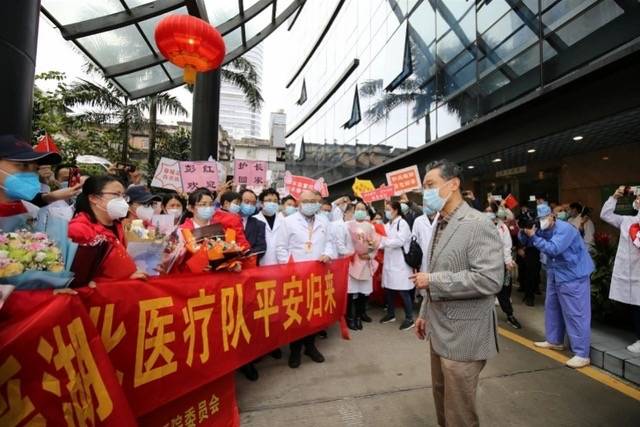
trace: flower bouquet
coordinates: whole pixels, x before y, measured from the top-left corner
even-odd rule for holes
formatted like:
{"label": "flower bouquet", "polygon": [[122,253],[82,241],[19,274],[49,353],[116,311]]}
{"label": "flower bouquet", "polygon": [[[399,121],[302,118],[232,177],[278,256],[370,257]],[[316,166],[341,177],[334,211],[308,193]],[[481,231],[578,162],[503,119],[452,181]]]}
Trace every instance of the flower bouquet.
{"label": "flower bouquet", "polygon": [[160,265],[162,264],[168,240],[168,236],[160,233],[156,227],[152,225],[146,225],[141,219],[136,219],[125,225],[125,235],[127,243],[127,251],[134,261],[139,271],[143,272],[150,276],[155,276],[160,274]]}
{"label": "flower bouquet", "polygon": [[184,229],[182,230],[187,250],[194,255],[187,263],[191,271],[197,272],[209,269],[220,270],[239,271],[241,268],[241,259],[245,256],[248,251],[244,251],[235,241],[235,231],[232,229],[227,229],[224,234],[224,240],[219,237],[197,239],[190,230]]}
{"label": "flower bouquet", "polygon": [[73,273],[66,271],[64,267],[62,252],[49,237],[46,233],[38,232],[30,232],[23,229],[15,232],[5,233],[0,233],[0,277],[4,283],[15,285],[17,290],[28,289],[56,288],[67,287],[73,278]]}

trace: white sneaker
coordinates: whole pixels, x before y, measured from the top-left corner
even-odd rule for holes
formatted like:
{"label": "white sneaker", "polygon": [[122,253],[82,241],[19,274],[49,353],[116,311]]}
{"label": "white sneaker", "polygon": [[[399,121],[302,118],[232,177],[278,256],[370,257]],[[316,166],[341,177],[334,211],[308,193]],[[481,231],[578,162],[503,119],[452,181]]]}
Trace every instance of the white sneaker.
{"label": "white sneaker", "polygon": [[590,359],[577,356],[574,356],[566,362],[566,366],[576,369],[578,368],[582,368],[587,366],[590,365]]}
{"label": "white sneaker", "polygon": [[564,350],[564,345],[552,344],[546,341],[542,341],[544,342],[534,342],[534,346],[541,348],[557,350],[562,351],[560,350]]}
{"label": "white sneaker", "polygon": [[634,353],[640,353],[640,340],[637,340],[636,342],[628,346],[627,345],[627,350]]}

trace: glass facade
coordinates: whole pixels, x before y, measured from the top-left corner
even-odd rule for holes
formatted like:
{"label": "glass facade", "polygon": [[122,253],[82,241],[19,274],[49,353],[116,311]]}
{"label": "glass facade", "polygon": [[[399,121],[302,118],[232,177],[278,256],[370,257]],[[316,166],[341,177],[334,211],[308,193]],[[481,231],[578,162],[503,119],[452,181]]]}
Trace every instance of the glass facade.
{"label": "glass facade", "polygon": [[[600,0],[347,0],[343,2],[331,0],[306,4],[292,29],[290,40],[297,40],[295,52],[299,55],[290,74],[294,74],[325,26],[329,15],[340,6],[337,18],[309,61],[287,89],[288,143],[289,149],[287,169],[294,173],[323,178],[331,184],[419,147],[437,142],[488,114],[534,91],[539,90],[613,50],[640,37],[640,1]],[[340,79],[356,58],[359,64],[341,84]],[[303,104],[299,103],[303,81],[307,98]]]}

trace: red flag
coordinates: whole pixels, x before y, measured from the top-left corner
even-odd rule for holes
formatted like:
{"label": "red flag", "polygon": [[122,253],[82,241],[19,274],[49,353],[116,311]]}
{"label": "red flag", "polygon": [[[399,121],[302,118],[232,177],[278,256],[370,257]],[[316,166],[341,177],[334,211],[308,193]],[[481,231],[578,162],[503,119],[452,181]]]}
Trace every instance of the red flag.
{"label": "red flag", "polygon": [[511,194],[510,194],[504,199],[505,205],[505,206],[511,210],[518,206],[519,203],[517,199]]}
{"label": "red flag", "polygon": [[39,152],[52,152],[59,153],[59,149],[54,142],[53,138],[47,133],[38,138],[38,144],[34,147],[34,151]]}

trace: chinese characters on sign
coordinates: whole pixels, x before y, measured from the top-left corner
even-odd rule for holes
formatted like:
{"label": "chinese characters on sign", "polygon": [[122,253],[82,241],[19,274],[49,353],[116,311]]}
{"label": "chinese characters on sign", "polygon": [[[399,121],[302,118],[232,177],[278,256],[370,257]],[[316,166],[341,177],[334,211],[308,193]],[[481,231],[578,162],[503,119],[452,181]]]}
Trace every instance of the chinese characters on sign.
{"label": "chinese characters on sign", "polygon": [[198,188],[204,187],[210,190],[215,190],[219,182],[217,162],[213,161],[193,161],[191,162],[179,162],[180,166],[180,171],[182,183],[182,192],[189,193],[194,191]]}
{"label": "chinese characters on sign", "polygon": [[267,162],[261,161],[244,160],[236,159],[234,162],[234,185],[257,189],[265,187],[267,184]]}
{"label": "chinese characters on sign", "polygon": [[386,174],[388,185],[395,187],[395,195],[400,195],[406,192],[422,188],[422,185],[419,172],[416,165],[409,167],[394,171]]}
{"label": "chinese characters on sign", "polygon": [[168,189],[173,191],[182,192],[183,188],[179,162],[165,157],[161,158],[154,175],[151,185],[153,187]]}
{"label": "chinese characters on sign", "polygon": [[364,202],[369,204],[376,201],[385,200],[390,200],[393,195],[394,197],[395,191],[394,186],[382,186],[379,188],[371,191],[363,192],[361,196]]}
{"label": "chinese characters on sign", "polygon": [[315,179],[302,176],[293,175],[287,171],[284,178],[285,188],[286,192],[297,199],[298,199],[303,191],[307,190],[320,192],[322,197],[326,197],[329,195],[327,186],[323,178]]}

